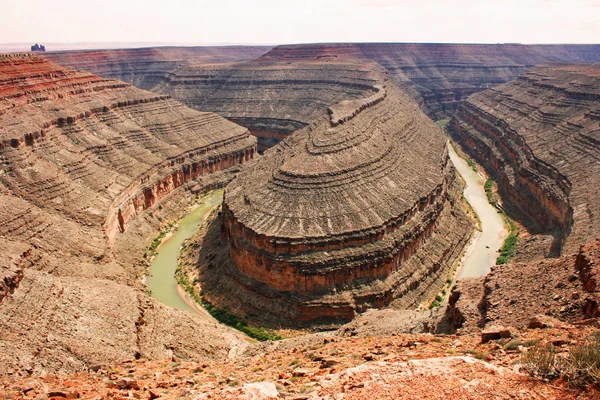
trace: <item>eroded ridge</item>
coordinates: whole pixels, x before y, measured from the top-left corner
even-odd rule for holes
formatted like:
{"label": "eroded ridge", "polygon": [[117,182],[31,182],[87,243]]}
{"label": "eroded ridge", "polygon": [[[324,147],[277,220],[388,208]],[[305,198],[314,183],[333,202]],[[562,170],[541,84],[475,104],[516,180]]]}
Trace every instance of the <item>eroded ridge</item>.
{"label": "eroded ridge", "polygon": [[[600,111],[598,107],[600,96],[600,64],[549,64],[534,68],[517,79],[506,84],[472,96],[460,106],[451,126],[454,135],[476,159],[488,169],[498,181],[505,207],[514,210],[534,233],[540,233],[539,253],[545,255],[558,255],[564,250],[574,252],[580,244],[600,234],[600,202],[597,195],[594,181],[600,173]],[[543,235],[548,237],[541,241]]]}
{"label": "eroded ridge", "polygon": [[[441,132],[398,87],[390,85],[379,101],[363,101],[368,105],[342,124],[333,127],[324,109],[318,120],[285,140],[242,171],[226,189],[222,216],[215,225],[222,223],[222,237],[209,230],[200,262],[203,295],[210,301],[230,310],[274,323],[293,325],[338,323],[353,318],[357,313],[373,307],[381,308],[395,301],[400,306],[413,307],[442,280],[470,234],[470,227],[455,200],[458,189]],[[229,255],[217,248],[225,246]]]}
{"label": "eroded ridge", "polygon": [[[40,372],[44,362],[47,371],[82,369],[91,363],[137,357],[161,358],[170,356],[165,350],[171,341],[184,340],[193,325],[204,329],[206,324],[167,309],[138,289],[141,271],[132,266],[154,236],[162,218],[172,218],[189,203],[182,194],[191,185],[200,185],[213,174],[249,160],[256,154],[256,140],[247,130],[213,114],[194,111],[164,95],[158,96],[125,83],[62,67],[36,56],[18,55],[0,56],[0,246],[2,250],[0,276],[3,282],[0,286],[0,373],[15,369]],[[217,330],[206,332],[215,340],[221,357],[235,338]],[[190,346],[208,357],[211,352],[193,339]],[[173,326],[171,320],[183,321],[179,327]]]}
{"label": "eroded ridge", "polygon": [[295,131],[308,125],[327,107],[345,100],[361,99],[377,91],[374,87],[375,81],[371,75],[367,66],[354,64],[297,63],[291,64],[277,62],[267,63],[250,62],[241,64],[214,66],[193,65],[179,68],[161,86],[156,88],[158,92],[167,93],[195,109],[214,112],[249,129],[259,139],[259,150],[266,150]]}

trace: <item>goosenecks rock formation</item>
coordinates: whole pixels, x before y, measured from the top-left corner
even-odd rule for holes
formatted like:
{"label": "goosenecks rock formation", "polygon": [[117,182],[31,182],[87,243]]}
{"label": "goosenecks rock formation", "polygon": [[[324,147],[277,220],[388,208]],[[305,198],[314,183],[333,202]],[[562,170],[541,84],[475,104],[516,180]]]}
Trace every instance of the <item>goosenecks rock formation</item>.
{"label": "goosenecks rock formation", "polygon": [[489,171],[498,183],[504,206],[534,234],[533,239],[522,244],[523,259],[537,256],[556,256],[563,252],[572,253],[582,244],[600,235],[600,199],[597,194],[598,180],[600,173],[600,64],[549,64],[533,68],[513,81],[471,96],[459,106],[455,117],[450,124],[452,135],[462,144],[464,149]]}
{"label": "goosenecks rock formation", "polygon": [[[268,324],[301,326],[337,324],[352,319],[356,314],[369,308],[380,308],[392,303],[401,308],[414,307],[426,297],[434,295],[448,275],[452,263],[460,254],[473,229],[461,207],[460,189],[446,151],[446,140],[437,126],[423,114],[415,103],[390,81],[377,73],[363,70],[363,81],[373,83],[365,97],[341,102],[321,111],[315,121],[268,151],[261,158],[244,168],[226,188],[222,216],[212,224],[203,242],[199,263],[203,295],[208,301],[237,314],[264,321]],[[362,70],[358,65],[347,70]],[[335,71],[346,67],[329,67]]]}
{"label": "goosenecks rock formation", "polygon": [[115,362],[136,357],[170,358],[173,354],[194,359],[226,357],[229,350],[240,343],[238,336],[194,316],[163,306],[141,291],[137,283],[143,271],[132,266],[155,234],[161,219],[175,216],[189,204],[182,192],[191,185],[202,186],[226,169],[252,159],[256,150],[256,140],[247,130],[213,114],[194,111],[164,95],[159,96],[133,87],[129,84],[61,67],[37,56],[25,55],[0,56],[0,262],[0,373],[23,371],[34,373],[78,370],[95,363]]}

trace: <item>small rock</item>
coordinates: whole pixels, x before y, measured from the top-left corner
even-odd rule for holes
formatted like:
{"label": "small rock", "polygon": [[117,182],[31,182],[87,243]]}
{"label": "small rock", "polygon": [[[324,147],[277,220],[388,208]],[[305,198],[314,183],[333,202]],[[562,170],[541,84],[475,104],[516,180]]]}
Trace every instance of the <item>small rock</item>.
{"label": "small rock", "polygon": [[487,328],[481,332],[481,343],[486,343],[492,340],[498,340],[504,338],[512,338],[517,336],[513,328],[508,327],[496,326],[491,327]]}
{"label": "small rock", "polygon": [[292,373],[293,376],[298,377],[304,377],[309,375],[311,371],[309,369],[301,368],[297,368],[299,369],[295,369]]}
{"label": "small rock", "polygon": [[536,316],[532,317],[528,324],[528,328],[531,329],[535,329],[552,328],[556,326],[557,324],[556,325],[557,320],[549,316],[543,315],[534,315]]}

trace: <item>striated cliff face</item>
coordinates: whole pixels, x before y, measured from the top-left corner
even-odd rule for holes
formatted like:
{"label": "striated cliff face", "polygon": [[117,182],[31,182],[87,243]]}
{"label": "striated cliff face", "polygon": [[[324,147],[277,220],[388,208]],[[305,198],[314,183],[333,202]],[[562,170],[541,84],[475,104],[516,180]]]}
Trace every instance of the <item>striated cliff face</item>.
{"label": "striated cliff face", "polygon": [[233,312],[271,323],[295,326],[340,323],[369,308],[381,308],[394,302],[398,307],[414,307],[427,296],[433,296],[448,275],[451,264],[461,252],[471,232],[471,227],[460,207],[459,190],[445,147],[446,141],[441,132],[397,86],[372,72],[369,76],[377,82],[377,92],[359,100],[347,100],[323,110],[315,121],[271,149],[261,158],[244,168],[226,189],[222,215],[207,233],[199,263],[203,294],[209,301]]}
{"label": "striated cliff face", "polygon": [[600,116],[598,108],[600,97],[600,64],[549,64],[534,68],[513,81],[472,96],[460,106],[450,125],[453,135],[473,157],[487,169],[498,182],[505,207],[514,212],[541,241],[527,251],[532,254],[537,246],[544,255],[559,255],[564,249],[571,254],[579,245],[600,234],[600,202],[596,194],[597,178],[600,173]]}
{"label": "striated cliff face", "polygon": [[324,62],[338,60],[357,59],[372,60],[384,67],[400,86],[406,90],[421,106],[426,113],[435,120],[453,112],[460,101],[472,94],[511,80],[532,66],[546,62],[600,62],[600,45],[576,45],[462,44],[385,43],[384,43],[361,43],[357,44],[315,44],[278,46],[256,60],[263,62],[293,62],[320,60]]}
{"label": "striated cliff face", "polygon": [[[107,51],[52,53],[46,56],[58,63],[91,71],[99,75],[124,80],[142,88],[170,95],[194,109],[214,112],[246,127],[259,138],[259,148],[263,150],[274,145],[292,132],[305,126],[313,120],[318,110],[346,99],[366,98],[363,92],[372,86],[372,82],[365,81],[365,69],[373,69],[375,65],[386,70],[432,119],[439,119],[453,112],[459,102],[471,94],[512,80],[531,66],[545,62],[562,62],[600,61],[600,45],[473,45],[453,44],[363,43],[359,44],[315,44],[278,46],[272,49],[263,47],[187,48],[165,48]],[[207,65],[222,62],[238,64]]]}
{"label": "striated cliff face", "polygon": [[207,322],[160,305],[137,288],[136,280],[140,277],[130,264],[149,242],[160,218],[168,215],[170,204],[182,197],[182,190],[209,175],[252,159],[256,150],[256,140],[247,130],[213,114],[194,111],[164,95],[160,96],[133,87],[129,84],[61,67],[37,56],[25,55],[0,56],[0,244],[2,248],[0,259],[0,372],[23,370],[32,372],[82,369],[86,365],[137,357],[164,358],[177,352],[178,342],[186,341],[188,348],[181,353],[196,352],[198,357],[211,356],[211,351],[202,340],[193,339],[195,326],[214,340],[214,356],[223,356],[239,341],[235,335],[210,328]]}
{"label": "striated cliff face", "polygon": [[247,63],[221,67],[188,66],[180,68],[167,79],[162,86],[157,87],[158,92],[170,94],[190,107],[200,110],[210,110],[249,129],[258,138],[259,148],[262,151],[272,146],[293,132],[308,125],[328,106],[346,99],[362,98],[367,93],[376,92],[375,81],[369,75],[369,67],[352,64],[297,63],[292,64],[276,63]]}
{"label": "striated cliff face", "polygon": [[207,46],[205,47],[156,47],[152,48],[97,50],[52,52],[44,54],[44,58],[61,65],[75,69],[88,71],[100,76],[128,82],[141,89],[150,90],[162,82],[166,77],[180,66],[188,64],[208,64],[241,62],[251,60],[270,50],[271,46]]}

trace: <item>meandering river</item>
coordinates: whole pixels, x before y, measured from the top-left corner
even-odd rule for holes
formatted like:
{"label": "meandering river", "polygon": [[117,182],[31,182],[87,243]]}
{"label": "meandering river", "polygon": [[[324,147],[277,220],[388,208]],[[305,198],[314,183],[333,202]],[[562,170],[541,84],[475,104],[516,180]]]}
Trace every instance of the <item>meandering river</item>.
{"label": "meandering river", "polygon": [[179,221],[178,227],[171,236],[165,239],[157,249],[157,253],[150,267],[150,275],[147,279],[147,284],[154,298],[171,307],[194,313],[198,312],[184,300],[177,288],[178,285],[174,276],[177,266],[177,261],[181,246],[186,239],[192,236],[199,226],[208,216],[214,207],[218,205],[222,200],[223,190],[212,191],[208,196],[203,199],[201,204]]}
{"label": "meandering river", "polygon": [[[489,272],[498,255],[498,251],[507,235],[507,231],[504,219],[488,201],[484,189],[484,179],[467,164],[455,151],[452,146],[448,145],[450,157],[457,170],[467,184],[463,194],[479,217],[481,224],[481,232],[477,233],[463,258],[462,267],[459,272],[457,278],[484,276]],[[177,266],[177,259],[180,251],[180,247],[186,239],[192,236],[199,226],[208,216],[213,208],[221,202],[223,190],[211,192],[208,196],[204,198],[202,203],[180,221],[176,230],[161,243],[150,267],[150,274],[147,280],[148,288],[152,291],[152,296],[168,306],[195,313],[200,311],[191,306],[189,301],[185,301],[174,277]]]}
{"label": "meandering river", "polygon": [[504,219],[495,207],[489,203],[484,189],[484,179],[468,165],[466,161],[459,156],[452,146],[448,144],[450,157],[457,170],[467,184],[463,195],[477,214],[481,222],[481,231],[476,234],[463,259],[462,267],[456,278],[477,277],[486,275],[495,263],[499,250],[508,234]]}

